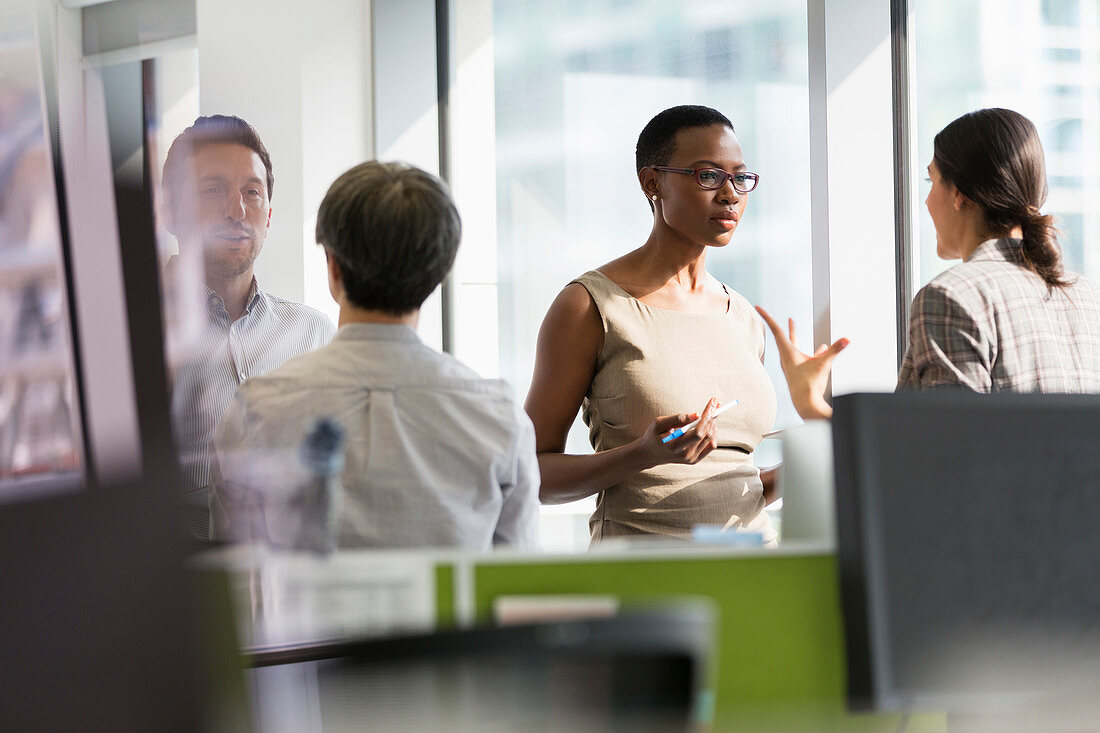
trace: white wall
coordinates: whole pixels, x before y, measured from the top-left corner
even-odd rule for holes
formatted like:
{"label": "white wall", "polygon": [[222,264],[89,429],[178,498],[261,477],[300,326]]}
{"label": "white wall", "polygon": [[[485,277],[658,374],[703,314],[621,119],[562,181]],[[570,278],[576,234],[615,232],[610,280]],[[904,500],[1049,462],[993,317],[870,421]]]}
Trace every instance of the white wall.
{"label": "white wall", "polygon": [[814,248],[814,322],[815,344],[847,336],[852,344],[834,363],[832,393],[894,390],[897,373],[896,299],[893,169],[893,121],[890,4],[879,0],[847,0],[843,3],[809,0],[809,12],[812,211]]}
{"label": "white wall", "polygon": [[[373,39],[372,68],[374,116],[374,149],[379,160],[406,162],[438,175],[440,162],[435,0],[371,0],[373,17],[372,28]],[[422,306],[417,332],[426,344],[441,350],[443,341],[442,290],[438,288]]]}
{"label": "white wall", "polygon": [[196,0],[200,75],[200,109],[203,114],[238,114],[256,127],[272,157],[275,178],[271,232],[256,266],[257,278],[267,291],[319,308],[335,318],[336,307],[328,293],[323,254],[314,239],[315,212],[329,184],[344,170],[373,156],[370,3],[359,0],[269,0],[261,4],[239,0]]}
{"label": "white wall", "polygon": [[374,93],[377,106],[375,120],[376,142],[379,158],[385,160],[402,160],[439,175],[438,137],[436,28],[435,30],[435,0],[374,0]]}
{"label": "white wall", "polygon": [[[454,272],[455,304],[455,355],[485,377],[500,377],[498,304],[497,221],[494,48],[492,34],[492,0],[463,0],[455,12],[451,62],[453,66],[449,121],[452,144],[450,150],[452,191],[462,218],[463,237]],[[462,328],[460,324],[478,324],[477,328]]]}

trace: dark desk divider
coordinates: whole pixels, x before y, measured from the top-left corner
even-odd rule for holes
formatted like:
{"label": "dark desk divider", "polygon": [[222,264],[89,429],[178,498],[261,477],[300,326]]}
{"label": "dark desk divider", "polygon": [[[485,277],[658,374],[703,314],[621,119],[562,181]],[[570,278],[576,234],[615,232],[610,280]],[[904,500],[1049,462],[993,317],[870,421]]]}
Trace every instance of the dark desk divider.
{"label": "dark desk divider", "polygon": [[1100,396],[977,394],[959,391],[925,393],[844,395],[835,401],[834,433],[838,526],[838,549],[847,653],[849,703],[853,708],[884,710],[938,710],[964,714],[1036,709],[1057,698],[1066,708],[1095,707],[1100,695],[1100,452]]}
{"label": "dark desk divider", "polygon": [[445,730],[459,733],[492,730],[672,732],[696,730],[712,645],[713,611],[707,604],[675,603],[602,619],[447,631],[420,636],[311,645],[251,654],[258,730],[276,732],[301,729],[318,721],[324,731],[412,731]]}
{"label": "dark desk divider", "polygon": [[100,487],[97,491],[0,506],[0,726],[4,731],[39,731],[188,732],[204,729],[199,690],[203,687],[195,630],[191,580],[184,575],[181,549],[171,506],[161,487],[142,484]]}

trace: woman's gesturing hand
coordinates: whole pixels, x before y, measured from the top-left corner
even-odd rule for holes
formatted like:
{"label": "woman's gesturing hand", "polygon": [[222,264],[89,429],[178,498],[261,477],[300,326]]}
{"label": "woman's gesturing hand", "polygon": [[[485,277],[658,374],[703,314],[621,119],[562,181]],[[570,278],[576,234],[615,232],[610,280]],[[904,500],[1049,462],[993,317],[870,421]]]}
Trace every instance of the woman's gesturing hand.
{"label": "woman's gesturing hand", "polygon": [[[658,417],[638,440],[648,458],[647,462],[654,466],[671,463],[695,464],[717,447],[717,429],[714,411],[718,406],[717,399],[711,398],[702,413],[683,414]],[[662,442],[669,432],[688,424],[697,419],[699,423],[681,435],[667,442]]]}
{"label": "woman's gesturing hand", "polygon": [[830,346],[820,345],[812,356],[802,353],[796,345],[796,331],[793,319],[788,319],[788,333],[784,334],[781,328],[765,309],[757,305],[756,309],[771,331],[777,346],[781,367],[786,378],[794,407],[803,419],[828,418],[832,416],[832,409],[825,400],[824,396],[833,360],[850,342],[845,338],[838,339]]}

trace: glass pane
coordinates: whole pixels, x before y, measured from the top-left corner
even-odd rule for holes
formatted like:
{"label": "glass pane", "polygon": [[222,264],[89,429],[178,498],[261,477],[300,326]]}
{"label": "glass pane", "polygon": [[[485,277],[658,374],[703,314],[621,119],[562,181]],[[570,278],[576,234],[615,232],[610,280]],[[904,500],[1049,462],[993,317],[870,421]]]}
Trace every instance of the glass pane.
{"label": "glass pane", "polygon": [[914,0],[911,6],[915,14],[916,145],[918,158],[914,163],[914,181],[919,194],[916,234],[919,265],[918,284],[922,285],[953,264],[936,258],[935,232],[922,204],[928,192],[925,169],[931,159],[933,138],[947,123],[968,111],[989,107],[1009,107],[1029,117],[1038,127],[1045,151],[1050,192],[1044,211],[1055,216],[1067,267],[1094,279],[1100,276],[1100,121],[1100,78],[1097,74],[1097,49],[1100,45],[1100,0]]}
{"label": "glass pane", "polygon": [[63,268],[60,223],[52,153],[45,121],[45,108],[30,6],[25,13],[7,12],[0,18],[0,167],[0,502],[79,485],[82,481],[81,428],[74,373],[69,312]]}
{"label": "glass pane", "polygon": [[[721,1],[682,3],[647,0],[544,2],[537,0],[494,0],[492,21],[495,91],[495,133],[495,248],[467,237],[459,255],[456,318],[457,354],[484,373],[508,379],[522,400],[531,380],[537,332],[550,302],[571,279],[639,247],[649,234],[653,219],[635,176],[634,147],[641,128],[658,111],[677,104],[702,104],[722,110],[734,123],[749,169],[761,173],[761,184],[750,196],[747,214],[729,247],[708,253],[707,269],[752,302],[762,304],[812,330],[806,5],[803,0],[762,3]],[[779,396],[778,428],[797,422],[772,345],[765,360]],[[590,452],[587,430],[578,420],[569,438],[567,452]],[[755,457],[761,466],[779,462],[778,446],[765,440]],[[492,274],[476,282],[462,274],[476,270],[475,257],[488,261]],[[544,545],[556,547],[558,538],[544,534]]]}
{"label": "glass pane", "polygon": [[164,53],[152,58],[105,66],[97,70],[103,84],[109,114],[108,125],[113,176],[116,182],[139,183],[148,190],[153,207],[162,303],[164,359],[172,395],[171,418],[183,474],[185,515],[196,537],[205,536],[206,496],[200,495],[190,504],[187,491],[195,487],[189,482],[193,475],[201,475],[200,486],[205,486],[208,435],[214,420],[199,407],[208,387],[197,375],[205,376],[202,348],[207,331],[203,298],[199,283],[203,282],[203,264],[200,251],[180,253],[175,239],[166,228],[166,210],[174,203],[166,201],[161,173],[173,139],[198,117],[198,53],[193,47]]}

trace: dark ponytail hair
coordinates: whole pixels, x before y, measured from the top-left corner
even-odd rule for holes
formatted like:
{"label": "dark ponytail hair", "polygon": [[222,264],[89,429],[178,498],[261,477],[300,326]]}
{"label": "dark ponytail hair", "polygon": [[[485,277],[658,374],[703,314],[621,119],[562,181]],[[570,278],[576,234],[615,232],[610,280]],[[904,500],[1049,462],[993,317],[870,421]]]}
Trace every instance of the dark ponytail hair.
{"label": "dark ponytail hair", "polygon": [[1042,277],[1049,287],[1063,287],[1072,283],[1065,275],[1053,217],[1039,211],[1048,196],[1044,155],[1036,128],[1027,118],[1011,110],[994,108],[978,110],[959,117],[937,134],[934,140],[934,161],[942,178],[979,206],[992,233],[1002,235],[1018,225],[1022,229],[1023,241],[1019,254],[1020,264]]}

